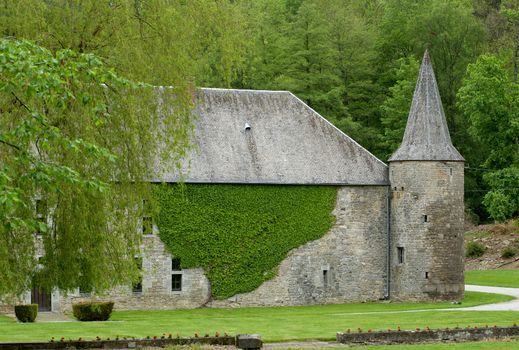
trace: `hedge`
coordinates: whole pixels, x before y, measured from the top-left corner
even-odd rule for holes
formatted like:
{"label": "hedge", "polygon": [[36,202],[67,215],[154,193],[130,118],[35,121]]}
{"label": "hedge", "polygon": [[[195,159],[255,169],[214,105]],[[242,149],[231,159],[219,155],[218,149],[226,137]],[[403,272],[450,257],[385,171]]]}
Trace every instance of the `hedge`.
{"label": "hedge", "polygon": [[331,213],[335,205],[336,197],[336,187],[328,186],[233,185],[225,184],[186,184],[182,185],[162,184],[155,187],[154,194],[158,203],[159,213],[156,221],[161,239],[166,245],[173,255],[181,259],[182,268],[202,267],[211,283],[212,296],[217,299],[223,299],[241,293],[252,291],[264,282],[276,275],[278,266],[290,250],[321,237],[332,227],[335,218]]}
{"label": "hedge", "polygon": [[114,302],[81,302],[72,305],[73,310],[73,314],[75,318],[81,321],[105,321],[109,319],[113,310]]}
{"label": "hedge", "polygon": [[38,304],[24,304],[20,305],[15,305],[15,309],[14,307],[16,318],[21,322],[34,322],[37,316],[38,312]]}

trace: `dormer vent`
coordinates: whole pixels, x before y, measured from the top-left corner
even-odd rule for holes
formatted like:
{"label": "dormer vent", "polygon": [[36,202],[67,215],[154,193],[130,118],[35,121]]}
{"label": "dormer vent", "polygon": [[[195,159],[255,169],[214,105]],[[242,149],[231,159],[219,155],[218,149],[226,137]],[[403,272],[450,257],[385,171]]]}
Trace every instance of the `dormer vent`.
{"label": "dormer vent", "polygon": [[244,131],[250,131],[251,129],[251,128],[250,124],[246,122],[244,127]]}

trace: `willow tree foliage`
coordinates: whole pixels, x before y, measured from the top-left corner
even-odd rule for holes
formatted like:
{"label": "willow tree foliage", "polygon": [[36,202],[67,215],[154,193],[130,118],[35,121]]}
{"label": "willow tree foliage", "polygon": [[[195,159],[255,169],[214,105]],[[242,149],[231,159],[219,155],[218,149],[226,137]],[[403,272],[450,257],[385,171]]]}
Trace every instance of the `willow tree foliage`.
{"label": "willow tree foliage", "polygon": [[244,16],[241,5],[227,1],[190,0],[186,1],[166,0],[6,0],[1,4],[0,17],[0,32],[2,36],[32,40],[51,50],[71,49],[80,53],[93,53],[103,58],[109,67],[114,67],[126,77],[156,85],[181,86],[193,80],[200,86],[229,86],[244,58],[246,35],[244,28]]}
{"label": "willow tree foliage", "polygon": [[[162,91],[124,79],[105,67],[100,59],[92,54],[80,54],[68,49],[53,52],[29,42],[1,39],[0,44],[0,264],[0,295],[16,296],[30,287],[33,281],[49,290],[54,287],[69,291],[79,286],[101,291],[118,284],[129,284],[138,272],[133,259],[138,251],[140,236],[137,228],[143,201],[149,194],[147,182],[154,176],[153,169],[157,160],[177,163],[188,147],[191,99],[180,91]],[[42,254],[41,247],[45,253],[38,262],[35,257]]]}

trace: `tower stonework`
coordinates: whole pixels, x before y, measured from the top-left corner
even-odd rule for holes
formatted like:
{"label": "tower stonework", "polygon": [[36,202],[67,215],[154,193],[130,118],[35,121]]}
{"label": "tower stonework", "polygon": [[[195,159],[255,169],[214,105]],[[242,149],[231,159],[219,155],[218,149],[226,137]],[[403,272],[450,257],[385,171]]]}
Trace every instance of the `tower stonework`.
{"label": "tower stonework", "polygon": [[391,298],[398,300],[461,300],[464,291],[463,262],[464,183],[464,159],[452,145],[434,74],[428,53],[425,51],[402,144],[389,160],[389,175],[391,187],[391,219],[390,223],[391,241],[390,247],[391,261],[391,276],[390,280]]}

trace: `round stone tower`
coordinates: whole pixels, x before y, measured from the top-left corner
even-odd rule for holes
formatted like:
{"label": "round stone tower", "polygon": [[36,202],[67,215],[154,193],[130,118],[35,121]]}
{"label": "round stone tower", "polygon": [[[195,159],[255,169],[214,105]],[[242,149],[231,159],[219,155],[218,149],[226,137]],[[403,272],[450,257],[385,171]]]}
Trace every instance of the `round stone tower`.
{"label": "round stone tower", "polygon": [[426,50],[422,63],[402,144],[389,160],[389,172],[392,196],[391,201],[390,239],[391,273],[390,282],[391,298],[399,300],[461,300],[464,292],[463,261],[464,183],[464,159],[452,145],[434,74],[428,53]]}

